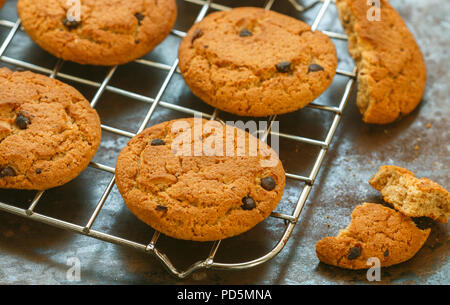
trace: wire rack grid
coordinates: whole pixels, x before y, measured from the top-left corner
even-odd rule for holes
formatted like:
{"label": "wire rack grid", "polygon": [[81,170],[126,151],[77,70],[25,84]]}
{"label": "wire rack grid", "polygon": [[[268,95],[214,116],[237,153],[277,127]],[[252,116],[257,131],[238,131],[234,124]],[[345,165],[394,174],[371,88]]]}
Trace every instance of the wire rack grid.
{"label": "wire rack grid", "polygon": [[[222,241],[215,241],[206,258],[193,264],[184,271],[177,269],[165,253],[158,249],[157,244],[160,233],[156,230],[148,244],[144,244],[100,231],[91,229],[115,183],[114,168],[100,163],[91,162],[90,167],[113,174],[86,225],[80,225],[35,212],[35,209],[43,195],[45,191],[37,191],[28,208],[24,209],[0,201],[0,210],[59,228],[67,230],[111,243],[133,248],[146,253],[152,254],[159,259],[171,274],[179,278],[185,278],[197,270],[207,268],[229,270],[247,269],[264,263],[276,256],[283,249],[291,235],[313,186],[326,154],[342,116],[354,84],[356,68],[351,71],[346,71],[338,69],[336,73],[348,78],[338,106],[321,105],[314,102],[306,107],[329,112],[333,114],[333,118],[324,141],[280,132],[271,131],[271,127],[277,116],[270,116],[267,130],[262,131],[264,141],[269,134],[283,138],[321,147],[309,176],[304,176],[286,173],[287,178],[302,182],[304,186],[298,198],[292,213],[288,214],[273,212],[270,216],[285,222],[285,228],[283,234],[271,251],[262,256],[252,260],[238,263],[221,263],[214,260]],[[6,37],[0,46],[0,62],[31,70],[48,75],[52,78],[56,77],[97,88],[96,92],[90,103],[94,108],[104,92],[109,91],[142,102],[150,103],[150,107],[137,132],[133,133],[114,127],[102,124],[102,129],[120,136],[131,138],[142,131],[150,121],[157,107],[161,107],[191,115],[197,115],[212,119],[221,120],[218,116],[219,112],[216,108],[212,114],[205,113],[186,107],[166,102],[161,99],[173,75],[178,72],[178,58],[170,65],[143,59],[134,60],[137,63],[168,71],[167,75],[156,96],[153,98],[109,85],[111,79],[116,71],[117,66],[111,67],[102,82],[95,82],[90,80],[59,72],[63,62],[60,58],[52,70],[47,68],[3,55],[17,32],[21,30],[21,22],[18,18],[15,22],[0,19],[0,26],[10,29]],[[303,7],[293,0],[288,0],[295,3],[296,10],[305,10],[317,4],[322,5],[311,26],[313,31],[317,30],[318,26],[329,6],[333,4],[334,0],[327,0],[317,1],[307,7]],[[183,0],[198,5],[200,9],[195,22],[201,21],[206,15],[210,9],[221,10],[229,10],[230,8],[210,1],[200,0]],[[321,31],[331,38],[341,40],[348,39],[344,34],[326,31]],[[187,33],[174,29],[170,34],[183,38]],[[264,5],[264,9],[270,9],[276,0],[267,0]]]}

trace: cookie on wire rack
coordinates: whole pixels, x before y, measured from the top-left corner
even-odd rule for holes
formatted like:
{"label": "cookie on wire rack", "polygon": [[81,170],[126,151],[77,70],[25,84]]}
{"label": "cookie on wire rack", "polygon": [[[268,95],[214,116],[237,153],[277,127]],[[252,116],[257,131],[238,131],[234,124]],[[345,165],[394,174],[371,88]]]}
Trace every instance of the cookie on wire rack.
{"label": "cookie on wire rack", "polygon": [[385,124],[393,122],[399,118],[412,112],[420,102],[425,88],[426,80],[426,68],[423,56],[413,36],[400,16],[386,0],[380,0],[380,7],[370,5],[371,1],[361,0],[337,0],[336,2],[341,22],[349,38],[348,45],[349,52],[356,62],[358,72],[357,77],[358,81],[357,104],[364,122],[376,124]]}
{"label": "cookie on wire rack", "polygon": [[65,184],[77,176],[85,169],[96,152],[101,140],[101,132],[100,121],[96,111],[92,108],[87,100],[74,88],[61,82],[42,75],[29,72],[13,72],[6,68],[0,68],[0,188],[39,190],[44,190]]}
{"label": "cookie on wire rack", "polygon": [[192,27],[182,41],[179,50],[179,66],[184,79],[193,93],[205,102],[217,108],[237,115],[258,117],[291,112],[304,107],[316,98],[329,87],[336,72],[337,60],[335,47],[329,38],[319,31],[312,31],[309,25],[291,17],[259,8],[243,7],[224,12],[214,12]]}
{"label": "cookie on wire rack", "polygon": [[275,152],[264,143],[242,130],[213,121],[190,118],[170,121],[150,127],[132,139],[119,155],[116,166],[116,180],[118,188],[128,208],[141,220],[164,234],[179,239],[198,241],[213,241],[238,235],[250,229],[270,215],[280,201],[285,184],[285,174],[282,164]]}
{"label": "cookie on wire rack", "polygon": [[82,64],[109,66],[127,63],[152,51],[169,33],[174,24],[177,14],[176,0],[89,0],[77,1],[55,0],[18,0],[18,12],[26,32],[34,41],[44,49],[59,58]]}

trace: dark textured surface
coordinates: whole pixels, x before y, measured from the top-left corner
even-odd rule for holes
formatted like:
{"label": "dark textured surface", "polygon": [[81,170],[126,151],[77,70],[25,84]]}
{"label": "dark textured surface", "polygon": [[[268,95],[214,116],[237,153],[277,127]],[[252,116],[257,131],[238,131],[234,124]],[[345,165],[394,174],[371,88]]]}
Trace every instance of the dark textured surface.
{"label": "dark textured surface", "polygon": [[[67,259],[76,256],[81,262],[81,284],[161,284],[299,284],[368,283],[364,271],[346,271],[319,263],[315,253],[315,243],[324,236],[333,235],[348,224],[353,207],[363,201],[381,202],[381,197],[367,182],[381,164],[394,164],[408,168],[420,176],[425,176],[449,188],[450,147],[448,70],[449,26],[445,21],[450,13],[450,4],[438,0],[426,1],[390,1],[403,17],[415,36],[426,60],[428,71],[428,80],[423,102],[412,114],[398,122],[384,126],[373,126],[364,124],[356,107],[353,94],[312,191],[292,236],[281,253],[266,264],[244,271],[201,271],[182,281],[173,278],[155,258],[130,249],[99,241],[0,212],[0,283],[31,283],[49,284],[66,283]],[[433,224],[431,234],[425,246],[408,262],[381,270],[382,283],[399,284],[449,284],[449,255],[448,225]],[[111,175],[89,168],[79,177],[65,186],[46,192],[37,208],[37,212],[83,225],[87,222]],[[283,221],[271,218],[249,232],[223,242],[216,257],[218,262],[238,262],[258,257],[272,248],[284,229]],[[93,228],[146,244],[152,238],[153,230],[139,221],[127,209],[115,187],[95,223]],[[149,107],[146,103],[131,100],[107,91],[96,106],[104,124],[135,132]],[[115,86],[155,98],[166,72],[133,63],[119,67],[111,82]],[[310,108],[280,117],[280,131],[323,140],[333,117],[328,113]],[[178,241],[162,236],[157,244],[173,261],[177,267],[184,268],[208,254],[211,244]],[[288,172],[308,176],[318,148],[281,139],[281,158]],[[52,68],[57,60],[38,48],[24,33],[18,33],[4,55]],[[212,109],[197,99],[189,92],[180,75],[176,74],[163,97],[164,101],[211,113]],[[118,153],[128,140],[103,131],[103,141],[95,160],[113,167]],[[175,58],[179,39],[171,35],[146,58],[171,65]],[[66,62],[61,71],[101,82],[108,68],[84,67]],[[300,192],[301,183],[288,180],[285,192],[277,211],[291,213]],[[175,28],[186,32],[199,10],[199,6],[178,1],[180,14]],[[35,193],[20,191],[0,191],[0,200],[26,209]],[[317,102],[337,105],[343,91],[344,77],[336,76],[332,85]],[[335,15],[336,9],[331,5],[319,29],[343,32]],[[338,50],[339,68],[348,70],[352,67],[344,42],[333,40]],[[159,106],[149,125],[169,119],[187,116]],[[10,0],[0,14],[0,19],[15,21],[14,1]],[[276,0],[273,9],[290,15],[295,14],[287,0]],[[78,89],[90,100],[95,93],[95,88],[68,82]],[[319,10],[320,4],[306,13],[295,15],[310,23]],[[0,26],[0,41],[6,37],[8,29]],[[245,5],[261,5],[262,1],[240,1]],[[227,114],[220,113],[222,119],[237,119]]]}

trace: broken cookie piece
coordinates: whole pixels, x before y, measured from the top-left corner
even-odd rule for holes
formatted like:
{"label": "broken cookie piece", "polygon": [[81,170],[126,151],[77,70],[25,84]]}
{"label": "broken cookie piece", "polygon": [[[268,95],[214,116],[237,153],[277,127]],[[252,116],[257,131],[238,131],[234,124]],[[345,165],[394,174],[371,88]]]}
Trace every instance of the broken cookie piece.
{"label": "broken cookie piece", "polygon": [[316,254],[321,262],[343,268],[350,269],[365,269],[370,268],[372,264],[368,262],[369,258],[378,258],[382,267],[394,265],[408,260],[416,254],[426,241],[430,233],[430,229],[420,230],[410,218],[392,209],[379,204],[371,203],[364,203],[353,210],[351,222],[347,228],[340,231],[337,237],[325,237],[316,244]]}
{"label": "broken cookie piece", "polygon": [[[354,58],[357,69],[358,90],[356,102],[365,123],[376,124],[388,124],[412,112],[420,102],[426,85],[426,67],[423,55],[413,36],[400,16],[387,0],[377,1],[377,5],[373,6],[374,2],[363,0],[337,0],[336,4],[341,22],[348,37],[348,48],[350,55]],[[378,19],[371,15],[372,12],[379,13]]]}
{"label": "broken cookie piece", "polygon": [[376,189],[381,192],[386,202],[393,204],[394,208],[404,214],[411,217],[428,217],[443,223],[447,223],[450,212],[450,195],[448,191],[438,184],[426,178],[416,178],[412,172],[401,167],[390,165],[388,166],[382,166],[374,176],[370,179],[369,183]]}

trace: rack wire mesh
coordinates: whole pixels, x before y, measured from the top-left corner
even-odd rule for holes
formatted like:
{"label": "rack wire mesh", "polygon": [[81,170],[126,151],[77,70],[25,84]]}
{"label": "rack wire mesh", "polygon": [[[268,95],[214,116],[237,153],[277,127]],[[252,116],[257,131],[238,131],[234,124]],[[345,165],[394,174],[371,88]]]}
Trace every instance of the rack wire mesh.
{"label": "rack wire mesh", "polygon": [[[38,191],[27,208],[22,208],[0,201],[0,210],[63,229],[84,235],[107,242],[136,249],[145,253],[152,254],[159,259],[171,274],[179,278],[185,278],[197,270],[208,268],[228,270],[235,270],[251,268],[264,263],[275,257],[283,249],[291,235],[311,191],[340,121],[355,82],[355,67],[351,72],[339,69],[335,72],[347,78],[344,90],[339,102],[338,106],[320,104],[315,101],[306,107],[328,112],[332,114],[332,121],[325,138],[321,140],[286,133],[271,131],[270,126],[276,120],[278,116],[270,116],[267,130],[260,131],[264,140],[270,134],[289,140],[316,146],[320,148],[309,175],[303,176],[287,172],[285,177],[305,184],[291,213],[272,212],[271,217],[285,222],[285,229],[275,246],[267,253],[257,258],[247,261],[236,263],[222,263],[214,260],[221,244],[221,240],[214,242],[206,258],[193,264],[185,270],[178,269],[164,252],[156,246],[160,235],[159,231],[155,231],[149,243],[145,244],[104,232],[92,228],[115,184],[114,168],[98,162],[91,162],[90,167],[109,173],[113,175],[85,225],[80,225],[36,212],[35,211],[45,191]],[[18,31],[22,31],[20,18],[15,21],[0,20],[0,27],[8,28],[9,32],[0,46],[0,62],[48,75],[52,78],[58,77],[62,80],[70,81],[96,88],[96,92],[90,103],[94,109],[105,91],[109,91],[124,97],[149,104],[150,106],[136,133],[102,124],[101,129],[123,137],[130,138],[141,132],[149,124],[156,109],[160,107],[190,115],[199,115],[206,118],[220,120],[217,108],[211,114],[198,111],[188,107],[164,101],[162,97],[173,77],[178,71],[178,58],[170,65],[145,59],[137,59],[135,63],[166,71],[167,75],[154,98],[110,85],[110,81],[117,70],[117,66],[111,67],[102,81],[98,82],[68,74],[59,72],[64,62],[60,59],[52,69],[3,55]],[[311,25],[313,31],[317,30],[321,21],[329,6],[335,2],[331,0],[317,1],[308,6],[302,6],[294,0],[289,0],[297,10],[302,11],[306,10],[317,5],[321,6]],[[199,0],[183,0],[199,6],[199,10],[195,22],[202,20],[210,9],[219,10],[229,10],[229,7],[211,1]],[[341,33],[326,31],[321,31],[333,39],[342,40],[348,39]],[[275,1],[282,0],[267,0],[264,5],[264,9],[271,9]],[[174,29],[171,34],[181,38],[185,36],[185,32]]]}

